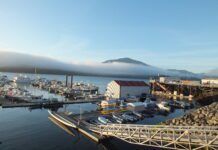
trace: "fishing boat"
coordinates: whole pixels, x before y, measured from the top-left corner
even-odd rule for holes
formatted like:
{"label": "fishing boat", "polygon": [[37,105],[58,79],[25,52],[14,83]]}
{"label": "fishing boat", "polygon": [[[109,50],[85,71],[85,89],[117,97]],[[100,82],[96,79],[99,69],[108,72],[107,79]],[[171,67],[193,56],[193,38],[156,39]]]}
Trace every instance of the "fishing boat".
{"label": "fishing boat", "polygon": [[132,111],[132,113],[140,118],[143,118],[143,115],[140,113],[136,111]]}
{"label": "fishing boat", "polygon": [[112,116],[116,121],[116,122],[120,123],[124,123],[124,120],[120,115],[113,113]]}
{"label": "fishing boat", "polygon": [[157,105],[159,108],[159,109],[167,111],[170,111],[170,108],[167,102],[163,101],[162,102],[157,104]]}
{"label": "fishing boat", "polygon": [[154,100],[153,102],[150,98],[146,98],[146,101],[145,99],[144,104],[145,108],[152,108],[156,107],[156,104]]}
{"label": "fishing boat", "polygon": [[135,118],[134,117],[129,115],[125,113],[121,115],[123,116],[122,117],[127,121],[134,122],[135,120]]}
{"label": "fishing boat", "polygon": [[31,83],[31,79],[29,77],[20,75],[21,76],[14,77],[13,80],[16,84],[17,83],[30,84]]}
{"label": "fishing boat", "polygon": [[98,121],[102,123],[103,124],[107,124],[108,123],[108,119],[105,118],[101,116],[99,116],[98,119]]}
{"label": "fishing boat", "polygon": [[186,102],[180,102],[182,108],[185,109],[191,108],[191,104]]}
{"label": "fishing boat", "polygon": [[51,116],[55,119],[57,120],[65,125],[75,128],[77,128],[77,126],[73,123],[69,121],[62,116],[57,113],[58,112],[48,110],[48,112],[50,115]]}
{"label": "fishing boat", "polygon": [[100,103],[101,107],[115,106],[117,105],[117,100],[105,100],[101,101],[101,105]]}

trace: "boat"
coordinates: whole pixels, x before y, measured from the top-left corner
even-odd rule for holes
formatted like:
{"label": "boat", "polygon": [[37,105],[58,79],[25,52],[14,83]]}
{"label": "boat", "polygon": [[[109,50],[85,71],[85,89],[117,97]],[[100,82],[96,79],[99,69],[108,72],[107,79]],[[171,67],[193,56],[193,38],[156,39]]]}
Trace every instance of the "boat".
{"label": "boat", "polygon": [[152,108],[156,107],[156,104],[154,100],[153,102],[150,98],[146,98],[146,101],[145,99],[144,104],[145,108]]}
{"label": "boat", "polygon": [[143,118],[143,115],[140,113],[136,111],[132,111],[133,114],[140,118]]}
{"label": "boat", "polygon": [[101,107],[116,106],[117,104],[117,100],[102,100],[100,106],[101,104]]}
{"label": "boat", "polygon": [[127,121],[134,122],[135,121],[134,117],[129,115],[125,113],[121,115],[123,116],[122,117]]}
{"label": "boat", "polygon": [[102,123],[95,119],[91,119],[87,121],[89,122],[88,123],[95,125],[102,125]]}
{"label": "boat", "polygon": [[42,99],[43,97],[43,95],[31,95],[31,98],[34,99]]}
{"label": "boat", "polygon": [[58,102],[58,98],[52,97],[50,97],[46,100],[49,102]]}
{"label": "boat", "polygon": [[107,124],[108,123],[108,119],[104,118],[106,117],[99,116],[98,118],[99,119],[97,120],[103,124]]}
{"label": "boat", "polygon": [[126,107],[128,106],[124,103],[124,100],[121,100],[120,103],[120,107],[123,107],[121,108]]}
{"label": "boat", "polygon": [[157,104],[157,105],[159,108],[159,109],[167,111],[170,111],[170,108],[167,102],[163,101],[162,102]]}
{"label": "boat", "polygon": [[0,83],[5,83],[9,81],[7,76],[5,75],[0,75]]}
{"label": "boat", "polygon": [[134,122],[139,120],[141,118],[137,115],[136,115],[131,111],[127,112],[125,112],[125,114],[130,116],[130,118],[131,116]]}
{"label": "boat", "polygon": [[124,120],[120,115],[113,113],[112,116],[116,121],[116,122],[120,123],[124,123]]}
{"label": "boat", "polygon": [[183,108],[184,106],[183,107],[184,104],[180,101],[173,101],[173,100],[169,102],[168,105],[175,108]]}
{"label": "boat", "polygon": [[56,112],[48,110],[48,112],[50,115],[51,116],[55,119],[67,126],[75,128],[77,128],[77,126],[73,123],[69,121],[63,117],[61,116]]}
{"label": "boat", "polygon": [[14,77],[13,80],[16,84],[17,83],[30,84],[31,83],[31,79],[29,77],[20,75],[21,76]]}
{"label": "boat", "polygon": [[182,108],[185,109],[191,108],[191,104],[186,102],[180,102]]}

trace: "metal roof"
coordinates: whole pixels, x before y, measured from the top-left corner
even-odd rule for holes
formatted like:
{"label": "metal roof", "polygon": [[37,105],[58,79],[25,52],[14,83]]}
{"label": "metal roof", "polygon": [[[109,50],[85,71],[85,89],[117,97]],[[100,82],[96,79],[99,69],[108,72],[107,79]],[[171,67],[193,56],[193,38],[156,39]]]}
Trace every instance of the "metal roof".
{"label": "metal roof", "polygon": [[130,81],[118,80],[114,80],[118,85],[123,86],[148,86],[148,84],[147,84],[143,81]]}

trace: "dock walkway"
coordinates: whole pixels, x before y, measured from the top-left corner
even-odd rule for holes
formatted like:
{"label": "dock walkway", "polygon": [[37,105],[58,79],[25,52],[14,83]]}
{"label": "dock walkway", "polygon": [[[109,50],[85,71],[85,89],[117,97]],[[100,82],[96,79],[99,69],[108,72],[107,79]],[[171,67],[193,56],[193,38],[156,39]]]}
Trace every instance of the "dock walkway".
{"label": "dock walkway", "polygon": [[21,107],[45,107],[47,108],[55,106],[60,106],[60,107],[67,104],[73,104],[88,103],[95,103],[99,101],[100,100],[76,100],[74,101],[67,101],[55,102],[49,103],[45,102],[44,104],[44,102],[34,103],[2,103],[2,108],[6,108]]}
{"label": "dock walkway", "polygon": [[[172,149],[184,149],[188,150],[195,149],[214,149],[214,150],[218,149],[218,127],[206,126],[176,126],[154,125],[145,125],[123,124],[118,124],[96,125],[90,124],[85,122],[81,122],[77,127],[80,132],[86,135],[97,142],[103,137],[115,137],[132,144],[136,144],[141,145],[161,148]],[[73,120],[76,118],[70,118],[63,113],[61,116],[68,121],[74,124],[79,120]],[[91,133],[92,130],[95,134]]]}
{"label": "dock walkway", "polygon": [[78,131],[92,140],[98,143],[99,142],[105,137],[99,135],[94,132],[93,132],[88,128],[89,126],[85,121],[70,117],[67,115],[63,113],[61,113],[53,112],[49,111],[50,115],[62,123],[68,126],[73,127],[73,128],[78,130]]}

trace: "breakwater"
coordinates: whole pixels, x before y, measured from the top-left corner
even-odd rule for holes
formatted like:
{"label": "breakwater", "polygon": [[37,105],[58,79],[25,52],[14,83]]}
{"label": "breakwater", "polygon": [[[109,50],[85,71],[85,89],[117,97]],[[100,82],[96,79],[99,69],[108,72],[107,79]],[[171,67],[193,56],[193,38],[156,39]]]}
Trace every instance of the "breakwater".
{"label": "breakwater", "polygon": [[184,115],[183,117],[177,118],[170,120],[168,120],[160,124],[167,125],[175,125],[192,126],[218,126],[218,102],[215,102],[207,106],[205,106],[195,110],[194,111]]}

